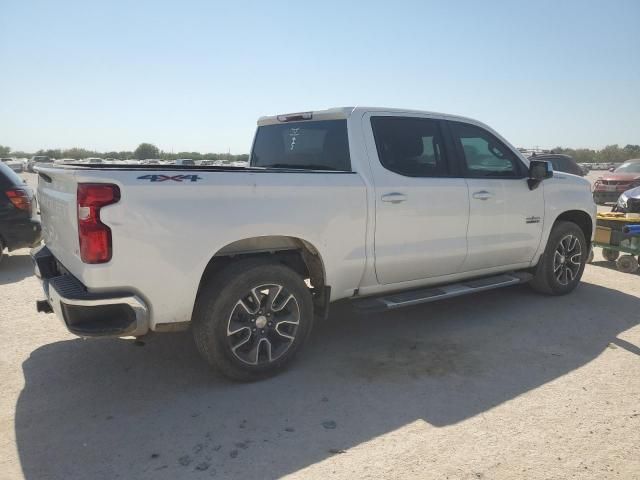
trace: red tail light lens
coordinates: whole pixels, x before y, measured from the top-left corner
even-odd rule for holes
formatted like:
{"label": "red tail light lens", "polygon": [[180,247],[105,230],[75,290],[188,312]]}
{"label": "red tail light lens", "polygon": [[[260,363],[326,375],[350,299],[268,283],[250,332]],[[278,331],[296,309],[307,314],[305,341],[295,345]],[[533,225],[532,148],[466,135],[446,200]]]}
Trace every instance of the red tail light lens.
{"label": "red tail light lens", "polygon": [[82,261],[89,264],[106,263],[112,258],[112,240],[110,228],[102,223],[100,219],[100,211],[103,207],[116,203],[120,200],[120,191],[118,185],[108,184],[98,184],[80,183],[77,189],[77,207],[80,253]]}
{"label": "red tail light lens", "polygon": [[31,212],[32,204],[31,199],[29,193],[25,189],[19,188],[13,188],[15,189],[10,189],[5,192],[6,195],[12,204],[18,209],[26,211]]}

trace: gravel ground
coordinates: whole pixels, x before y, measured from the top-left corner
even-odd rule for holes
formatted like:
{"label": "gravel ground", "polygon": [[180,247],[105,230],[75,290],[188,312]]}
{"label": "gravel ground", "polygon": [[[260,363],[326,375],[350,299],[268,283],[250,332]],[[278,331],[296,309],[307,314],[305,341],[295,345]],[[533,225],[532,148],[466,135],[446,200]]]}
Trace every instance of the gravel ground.
{"label": "gravel ground", "polygon": [[35,313],[34,300],[42,297],[26,250],[13,252],[0,266],[0,479],[43,479],[314,478],[459,478],[463,479],[640,478],[640,276],[618,273],[596,253],[596,262],[586,268],[583,282],[573,294],[558,298],[538,296],[523,285],[384,314],[357,315],[346,305],[336,306],[328,320],[318,326],[309,345],[292,368],[274,379],[253,384],[232,384],[208,370],[194,349],[189,333],[153,335],[140,346],[131,339],[81,340],[69,334],[54,316]]}

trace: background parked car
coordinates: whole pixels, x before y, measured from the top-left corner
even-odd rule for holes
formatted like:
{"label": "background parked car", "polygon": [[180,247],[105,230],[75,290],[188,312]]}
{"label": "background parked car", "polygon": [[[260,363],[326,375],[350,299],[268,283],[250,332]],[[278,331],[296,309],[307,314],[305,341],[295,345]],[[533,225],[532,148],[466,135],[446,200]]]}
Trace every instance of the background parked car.
{"label": "background parked car", "polygon": [[640,159],[632,159],[625,162],[612,172],[606,173],[595,181],[593,194],[594,200],[597,204],[617,202],[622,193],[633,188],[640,186]]}
{"label": "background parked car", "polygon": [[547,161],[552,164],[554,171],[557,171],[582,176],[586,174],[582,168],[578,165],[572,157],[562,154],[540,154],[536,155],[534,154],[531,159]]}
{"label": "background parked car", "polygon": [[6,157],[4,158],[0,158],[0,162],[4,163],[5,164],[15,172],[18,173],[22,173],[24,168],[22,162],[14,158],[10,157]]}
{"label": "background parked car", "polygon": [[176,159],[175,164],[178,165],[190,166],[194,166],[196,165],[194,160],[192,159]]}
{"label": "background parked car", "polygon": [[106,163],[102,158],[94,157],[90,157],[85,159],[85,162],[89,164],[101,164]]}
{"label": "background parked car", "polygon": [[587,163],[578,163],[578,166],[582,169],[586,176],[591,169],[592,169],[592,165]]}
{"label": "background parked car", "polygon": [[35,167],[39,164],[49,164],[53,163],[53,159],[47,156],[33,156],[28,162],[27,166],[27,170],[30,172],[35,172]]}
{"label": "background parked car", "polygon": [[624,192],[620,196],[616,205],[612,210],[616,212],[627,213],[640,213],[640,187],[637,187]]}
{"label": "background parked car", "polygon": [[6,248],[10,251],[15,249],[35,246],[41,242],[41,227],[40,222],[35,216],[36,207],[34,193],[15,172],[4,163],[0,161],[0,261]]}

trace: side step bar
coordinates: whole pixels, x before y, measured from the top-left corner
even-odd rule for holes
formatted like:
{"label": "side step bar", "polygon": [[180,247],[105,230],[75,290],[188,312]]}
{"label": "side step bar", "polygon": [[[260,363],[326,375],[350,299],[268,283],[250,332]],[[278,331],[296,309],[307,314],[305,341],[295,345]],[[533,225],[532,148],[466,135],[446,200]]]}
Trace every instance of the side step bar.
{"label": "side step bar", "polygon": [[399,292],[377,297],[371,297],[352,300],[355,309],[366,312],[395,309],[464,295],[494,289],[527,282],[533,278],[532,274],[525,272],[517,272],[508,274],[486,277],[440,286]]}

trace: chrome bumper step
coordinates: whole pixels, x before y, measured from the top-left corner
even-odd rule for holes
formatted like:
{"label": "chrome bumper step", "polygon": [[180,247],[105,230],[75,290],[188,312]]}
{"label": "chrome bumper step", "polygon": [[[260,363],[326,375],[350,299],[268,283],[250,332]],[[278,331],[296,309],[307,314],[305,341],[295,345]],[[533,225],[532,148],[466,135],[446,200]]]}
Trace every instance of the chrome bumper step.
{"label": "chrome bumper step", "polygon": [[480,278],[441,286],[399,292],[377,297],[370,297],[352,300],[355,309],[362,311],[375,311],[395,309],[469,294],[528,282],[533,278],[532,274],[525,272],[512,273]]}

